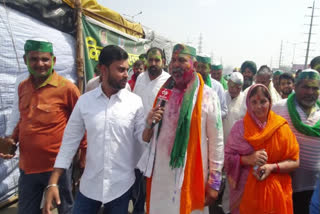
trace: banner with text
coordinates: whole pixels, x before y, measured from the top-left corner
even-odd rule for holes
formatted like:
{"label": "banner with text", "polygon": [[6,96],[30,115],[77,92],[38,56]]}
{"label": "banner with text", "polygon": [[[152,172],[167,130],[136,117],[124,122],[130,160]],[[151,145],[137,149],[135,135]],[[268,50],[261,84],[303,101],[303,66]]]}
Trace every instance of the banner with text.
{"label": "banner with text", "polygon": [[150,41],[142,39],[132,39],[131,38],[111,30],[106,26],[102,24],[94,23],[90,21],[83,15],[83,25],[84,47],[85,65],[85,69],[86,81],[87,81],[94,77],[96,66],[97,66],[100,53],[103,48],[108,45],[117,45],[127,51],[129,56],[129,65],[131,66],[138,59],[139,55],[146,52],[150,46]]}

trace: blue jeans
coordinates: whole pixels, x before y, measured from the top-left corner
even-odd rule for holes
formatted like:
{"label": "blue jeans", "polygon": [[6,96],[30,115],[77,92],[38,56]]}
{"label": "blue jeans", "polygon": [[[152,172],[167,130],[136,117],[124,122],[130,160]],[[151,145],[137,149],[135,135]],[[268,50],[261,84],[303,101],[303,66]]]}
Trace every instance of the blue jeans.
{"label": "blue jeans", "polygon": [[[20,174],[18,188],[19,197],[18,206],[18,214],[41,214],[40,204],[42,199],[43,192],[45,188],[48,184],[50,176],[51,176],[51,172],[38,173],[30,174],[25,174],[23,170],[20,170]],[[61,203],[58,207],[59,214],[71,214],[73,202],[72,190],[71,175],[71,169],[67,169],[61,176],[58,183]]]}
{"label": "blue jeans", "polygon": [[310,205],[310,214],[319,214],[320,210],[320,179],[317,184],[317,186],[313,193],[313,194]]}
{"label": "blue jeans", "polygon": [[[85,196],[79,191],[76,196],[75,202],[73,210],[73,214],[86,214],[90,213],[91,214],[97,214],[102,204],[102,202],[98,201],[88,198]],[[104,209],[103,214],[128,214],[128,208],[131,191],[131,187],[128,191],[118,198],[114,199],[114,200],[104,204]]]}

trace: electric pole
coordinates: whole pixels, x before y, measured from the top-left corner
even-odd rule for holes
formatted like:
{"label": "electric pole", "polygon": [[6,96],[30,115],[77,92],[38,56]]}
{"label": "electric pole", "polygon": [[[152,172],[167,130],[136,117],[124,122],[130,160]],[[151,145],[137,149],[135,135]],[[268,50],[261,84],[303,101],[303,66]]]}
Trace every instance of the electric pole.
{"label": "electric pole", "polygon": [[283,40],[281,40],[280,52],[279,63],[279,69],[280,69],[282,61],[282,57],[283,47]]}
{"label": "electric pole", "polygon": [[309,32],[307,46],[305,60],[304,68],[306,69],[308,64],[309,51],[311,38],[312,30],[313,23],[314,11],[315,5],[315,1],[313,1],[312,12],[310,25],[309,30]]}
{"label": "electric pole", "polygon": [[202,41],[203,43],[202,33],[200,33],[200,36],[198,46],[198,48],[199,56],[202,52]]}

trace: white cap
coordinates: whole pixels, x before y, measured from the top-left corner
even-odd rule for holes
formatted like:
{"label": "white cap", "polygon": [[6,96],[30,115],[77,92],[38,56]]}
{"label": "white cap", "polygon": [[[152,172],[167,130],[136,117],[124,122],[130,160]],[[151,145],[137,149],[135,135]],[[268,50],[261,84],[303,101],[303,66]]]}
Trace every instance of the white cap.
{"label": "white cap", "polygon": [[236,84],[244,85],[243,84],[244,80],[243,79],[243,75],[239,72],[235,72],[231,73],[230,77],[229,81],[230,80]]}

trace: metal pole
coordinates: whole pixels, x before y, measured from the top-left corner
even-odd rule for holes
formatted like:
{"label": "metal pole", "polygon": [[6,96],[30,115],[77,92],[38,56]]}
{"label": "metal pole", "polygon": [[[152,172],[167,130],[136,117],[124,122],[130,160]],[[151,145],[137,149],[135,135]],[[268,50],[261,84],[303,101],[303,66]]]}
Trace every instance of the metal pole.
{"label": "metal pole", "polygon": [[283,42],[283,40],[281,40],[280,54],[279,61],[279,70],[281,68],[282,56]]}
{"label": "metal pole", "polygon": [[296,43],[293,43],[293,52],[292,61],[292,65],[293,67],[295,55]]}
{"label": "metal pole", "polygon": [[306,70],[308,63],[309,52],[311,37],[312,31],[313,21],[314,11],[315,5],[315,1],[313,1],[312,13],[311,17],[311,21],[309,31],[307,46],[305,61],[304,67]]}

